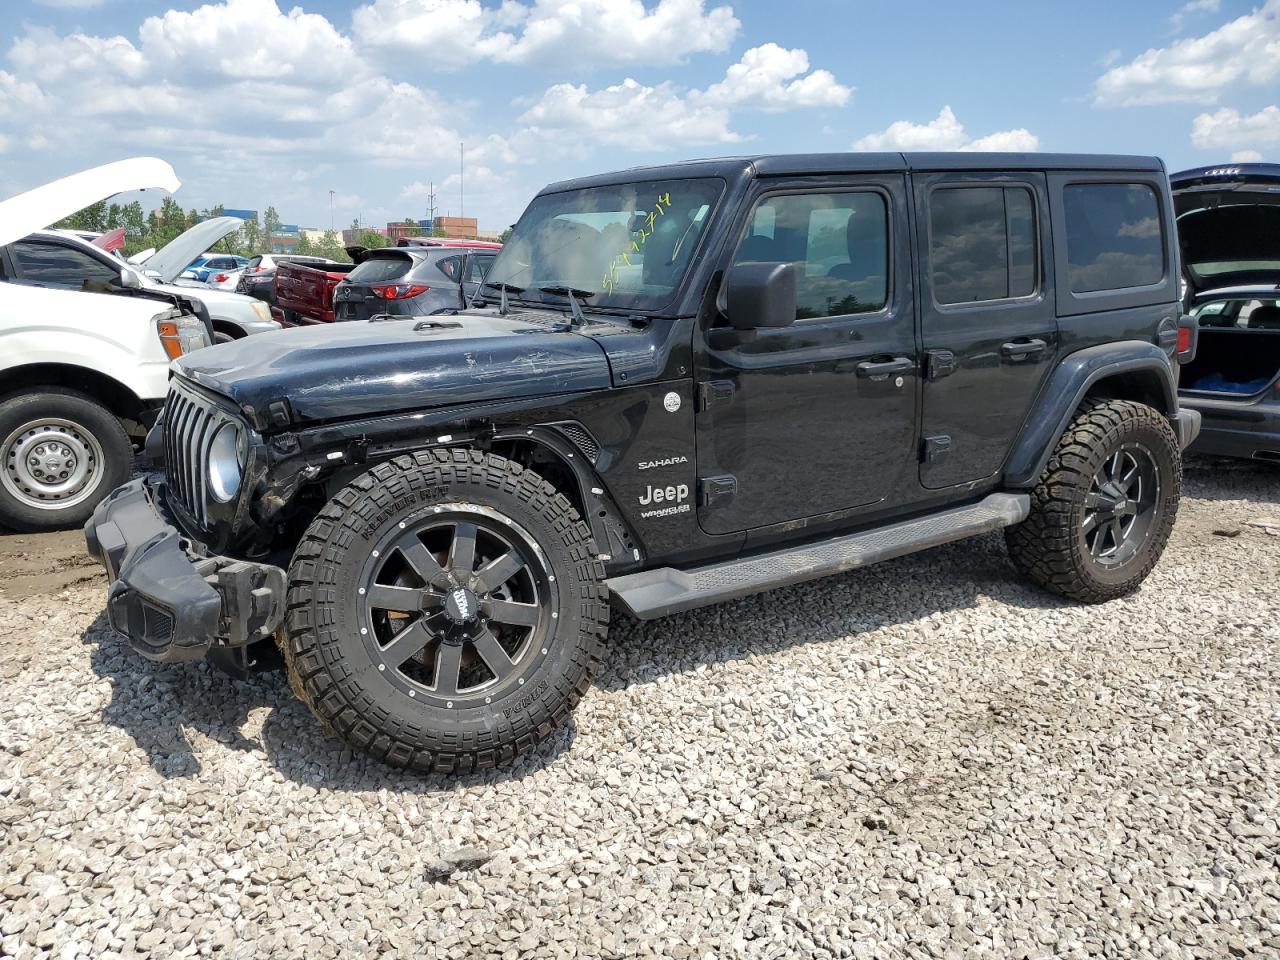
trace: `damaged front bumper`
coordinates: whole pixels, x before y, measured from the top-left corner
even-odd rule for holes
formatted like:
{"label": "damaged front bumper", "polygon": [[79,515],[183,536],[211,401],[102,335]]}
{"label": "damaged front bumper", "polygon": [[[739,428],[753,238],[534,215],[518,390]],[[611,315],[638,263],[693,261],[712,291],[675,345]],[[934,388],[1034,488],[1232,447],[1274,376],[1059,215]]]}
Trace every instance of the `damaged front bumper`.
{"label": "damaged front bumper", "polygon": [[112,628],[127,636],[135,651],[155,662],[170,663],[200,659],[210,652],[240,647],[272,636],[283,621],[287,574],[277,566],[208,554],[179,530],[173,517],[164,509],[164,481],[137,479],[117,489],[98,506],[84,528],[88,552],[105,566],[110,580],[107,609]]}

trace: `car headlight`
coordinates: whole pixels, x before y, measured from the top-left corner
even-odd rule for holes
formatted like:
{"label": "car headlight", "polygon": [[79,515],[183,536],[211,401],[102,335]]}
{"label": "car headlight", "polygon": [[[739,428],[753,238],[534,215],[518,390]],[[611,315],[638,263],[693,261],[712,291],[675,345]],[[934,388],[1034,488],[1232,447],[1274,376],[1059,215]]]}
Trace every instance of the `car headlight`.
{"label": "car headlight", "polygon": [[255,301],[252,305],[252,309],[261,320],[268,321],[273,319],[271,313],[269,305],[261,301]]}
{"label": "car headlight", "polygon": [[240,432],[235,424],[226,423],[216,432],[209,449],[207,475],[210,491],[215,499],[224,503],[230,501],[238,492],[242,478],[242,467],[240,455]]}

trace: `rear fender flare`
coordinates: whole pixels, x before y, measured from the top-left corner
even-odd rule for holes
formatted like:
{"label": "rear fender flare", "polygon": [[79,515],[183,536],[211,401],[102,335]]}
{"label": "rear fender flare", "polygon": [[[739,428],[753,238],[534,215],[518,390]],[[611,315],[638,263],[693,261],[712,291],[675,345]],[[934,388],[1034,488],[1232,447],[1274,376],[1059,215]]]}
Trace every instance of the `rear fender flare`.
{"label": "rear fender flare", "polygon": [[[1121,341],[1081,349],[1062,360],[1042,391],[1013,448],[1004,472],[1004,487],[1012,489],[1029,489],[1037,482],[1057,442],[1087,396],[1108,381],[1124,381],[1127,387],[1117,394],[1120,398],[1158,400],[1158,409],[1172,419],[1177,412],[1176,369],[1170,356],[1156,344],[1142,341]],[[1127,385],[1136,381],[1146,388],[1146,397],[1134,396]]]}

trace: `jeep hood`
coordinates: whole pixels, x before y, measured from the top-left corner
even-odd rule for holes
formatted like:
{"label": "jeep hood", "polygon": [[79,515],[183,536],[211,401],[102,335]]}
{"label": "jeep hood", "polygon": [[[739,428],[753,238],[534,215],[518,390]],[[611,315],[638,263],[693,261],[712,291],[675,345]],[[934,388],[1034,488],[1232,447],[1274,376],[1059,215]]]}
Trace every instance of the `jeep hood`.
{"label": "jeep hood", "polygon": [[1280,283],[1280,164],[1245,164],[1194,169],[1173,174],[1170,179],[1178,221],[1177,226],[1184,274],[1195,294],[1242,285]]}
{"label": "jeep hood", "polygon": [[161,248],[141,263],[142,269],[165,283],[173,283],[193,261],[214,244],[241,226],[244,221],[237,217],[224,216],[205,220],[192,227]]}
{"label": "jeep hood", "polygon": [[195,352],[174,362],[178,374],[233,400],[261,428],[269,424],[269,405],[286,400],[294,425],[364,417],[453,405],[603,389],[611,385],[609,365],[601,346],[592,338],[564,330],[551,316],[534,318],[483,312],[326,324],[263,333]]}
{"label": "jeep hood", "polygon": [[0,202],[0,246],[19,240],[93,204],[120,193],[137,190],[155,188],[173,193],[181,184],[169,163],[155,158],[141,157],[105,164],[52,182]]}

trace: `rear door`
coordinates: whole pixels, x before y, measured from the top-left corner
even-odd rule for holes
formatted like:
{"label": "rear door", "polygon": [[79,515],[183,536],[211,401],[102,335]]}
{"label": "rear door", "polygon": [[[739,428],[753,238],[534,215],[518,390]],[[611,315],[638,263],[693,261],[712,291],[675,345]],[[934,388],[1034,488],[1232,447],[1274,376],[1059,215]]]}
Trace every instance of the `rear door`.
{"label": "rear door", "polygon": [[899,492],[904,478],[914,487],[918,359],[914,332],[905,175],[870,174],[812,180],[804,178],[765,181],[758,185],[730,262],[789,262],[797,276],[797,316],[793,326],[760,330],[747,339],[715,327],[706,331],[698,362],[697,460],[699,525],[710,534],[723,534],[872,506]]}
{"label": "rear door", "polygon": [[1026,415],[1054,360],[1058,343],[1050,261],[1046,255],[1049,218],[1045,176],[1039,173],[977,174],[966,172],[915,174],[914,179],[920,276],[920,304],[924,371],[920,481],[925,488],[939,489],[993,477],[1001,468]]}
{"label": "rear door", "polygon": [[464,303],[469,302],[477,295],[489,267],[496,257],[496,253],[482,252],[471,252],[467,256],[463,274],[462,290]]}

